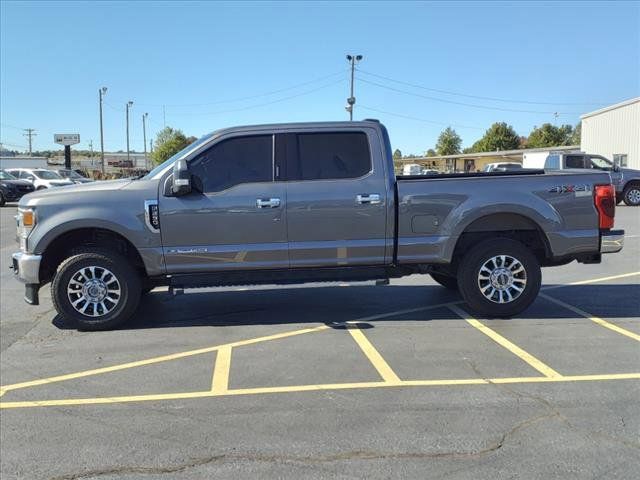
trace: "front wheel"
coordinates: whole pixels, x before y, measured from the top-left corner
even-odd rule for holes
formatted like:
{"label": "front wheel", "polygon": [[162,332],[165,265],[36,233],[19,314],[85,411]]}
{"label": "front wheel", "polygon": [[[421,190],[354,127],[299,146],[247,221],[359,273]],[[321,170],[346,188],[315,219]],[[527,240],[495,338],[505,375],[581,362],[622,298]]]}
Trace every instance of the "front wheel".
{"label": "front wheel", "polygon": [[87,248],[78,251],[61,263],[51,285],[52,300],[57,312],[83,330],[103,330],[115,328],[128,320],[138,307],[141,295],[141,286],[140,277],[127,259],[119,254],[108,250]]}
{"label": "front wheel", "polygon": [[3,207],[5,205],[6,201],[4,196],[1,191],[0,194],[0,207]]}
{"label": "front wheel", "polygon": [[500,238],[487,240],[470,249],[463,258],[458,271],[458,282],[460,293],[473,312],[483,316],[498,317],[512,317],[522,312],[531,305],[537,296],[541,286],[541,273],[539,261],[533,253],[521,243],[510,239]]}
{"label": "front wheel", "polygon": [[623,199],[626,205],[631,206],[640,206],[640,184],[632,184],[625,187],[623,194]]}

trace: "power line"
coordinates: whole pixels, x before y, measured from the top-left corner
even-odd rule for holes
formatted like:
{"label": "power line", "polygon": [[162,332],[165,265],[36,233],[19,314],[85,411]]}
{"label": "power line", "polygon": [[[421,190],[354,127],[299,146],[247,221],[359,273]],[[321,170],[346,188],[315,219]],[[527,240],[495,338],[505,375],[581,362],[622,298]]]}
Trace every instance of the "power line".
{"label": "power line", "polygon": [[343,83],[346,79],[340,79],[340,80],[323,85],[314,89],[268,102],[248,106],[239,108],[219,111],[202,113],[198,112],[184,113],[175,113],[174,116],[201,116],[222,114],[249,110],[266,106],[278,103],[302,96],[311,94],[328,87],[335,85],[339,83]]}
{"label": "power line", "polygon": [[412,87],[443,94],[493,101],[508,103],[516,103],[536,105],[569,106],[595,106],[606,105],[615,102],[578,102],[574,103],[566,102],[547,102],[523,100],[507,99],[503,98],[474,95],[433,88],[422,85],[412,83],[395,79],[381,75],[357,69],[360,73],[382,79],[392,82]]}
{"label": "power line", "polygon": [[363,105],[360,105],[360,108],[371,111],[384,114],[416,121],[433,124],[435,125],[448,126],[459,128],[467,129],[484,130],[484,128],[479,127],[448,123],[425,119],[408,115],[391,112],[367,106]]}
{"label": "power line", "polygon": [[579,112],[567,112],[545,111],[514,109],[473,104],[469,103],[443,99],[424,95],[381,84],[364,79],[361,78],[359,81],[385,89],[403,94],[438,102],[458,105],[481,109],[509,112],[526,113],[552,115],[556,114],[560,115],[579,114]]}
{"label": "power line", "polygon": [[346,70],[342,68],[342,70],[335,72],[331,74],[308,81],[294,85],[271,91],[258,94],[211,102],[184,104],[162,104],[136,103],[141,106],[164,107],[187,107],[208,106],[229,103],[234,103],[277,94],[292,90],[329,79],[339,75],[344,74]]}
{"label": "power line", "polygon": [[18,127],[4,123],[0,123],[0,125],[5,126],[3,127],[11,128],[17,130],[24,130],[23,128],[19,127]]}

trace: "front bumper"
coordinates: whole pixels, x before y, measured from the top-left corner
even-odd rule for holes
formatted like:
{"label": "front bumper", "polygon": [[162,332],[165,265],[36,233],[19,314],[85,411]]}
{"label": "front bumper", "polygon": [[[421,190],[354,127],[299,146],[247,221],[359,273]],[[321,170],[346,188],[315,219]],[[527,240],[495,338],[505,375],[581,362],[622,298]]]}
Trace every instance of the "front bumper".
{"label": "front bumper", "polygon": [[624,230],[612,230],[601,234],[600,253],[616,253],[622,250],[624,245]]}
{"label": "front bumper", "polygon": [[25,284],[25,301],[30,304],[35,305],[39,305],[39,298],[38,294],[40,286],[39,277],[39,273],[42,256],[38,255],[29,254],[21,252],[12,253],[12,263],[11,268],[13,269],[15,278]]}

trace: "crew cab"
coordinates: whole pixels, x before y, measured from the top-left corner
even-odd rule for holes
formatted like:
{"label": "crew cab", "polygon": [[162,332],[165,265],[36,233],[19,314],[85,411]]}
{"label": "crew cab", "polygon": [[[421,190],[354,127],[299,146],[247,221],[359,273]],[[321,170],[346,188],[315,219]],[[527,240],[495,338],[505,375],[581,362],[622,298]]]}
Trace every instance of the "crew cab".
{"label": "crew cab", "polygon": [[523,167],[528,168],[541,168],[553,170],[576,169],[590,169],[608,172],[616,191],[616,203],[624,201],[628,206],[640,206],[640,170],[635,170],[617,165],[608,159],[600,155],[588,154],[580,151],[562,152],[537,152],[525,153],[523,157]]}
{"label": "crew cab", "polygon": [[407,275],[427,273],[447,288],[457,289],[475,314],[508,318],[523,311],[535,300],[541,284],[541,267],[572,262],[599,263],[602,254],[621,251],[625,232],[613,229],[615,210],[614,190],[607,172],[579,171],[546,173],[542,170],[404,176],[394,177],[392,152],[386,128],[378,121],[301,123],[228,128],[204,136],[139,179],[122,179],[37,192],[22,198],[17,215],[20,251],[12,255],[16,277],[25,283],[25,300],[37,305],[39,288],[50,281],[53,304],[60,314],[84,330],[114,328],[134,315],[141,295],[158,285],[167,285],[174,293],[186,288],[250,284],[288,284],[323,281],[386,280]]}

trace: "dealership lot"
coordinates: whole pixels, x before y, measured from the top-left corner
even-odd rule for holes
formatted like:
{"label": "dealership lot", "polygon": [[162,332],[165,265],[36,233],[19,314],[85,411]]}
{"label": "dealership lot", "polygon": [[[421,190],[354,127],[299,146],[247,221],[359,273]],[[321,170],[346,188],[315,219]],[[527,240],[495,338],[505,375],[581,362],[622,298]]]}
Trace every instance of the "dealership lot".
{"label": "dealership lot", "polygon": [[159,289],[145,298],[134,321],[122,330],[96,333],[77,332],[54,314],[47,288],[42,290],[40,307],[28,307],[22,300],[22,287],[12,279],[8,260],[14,248],[14,207],[1,208],[0,374],[1,478],[174,478],[231,477],[458,478],[496,477],[631,478],[640,469],[640,210],[622,206],[617,211],[617,226],[628,232],[622,253],[605,257],[602,265],[570,265],[543,270],[544,293],[526,313],[512,320],[475,319],[456,296],[422,275],[394,281],[390,286],[352,285],[315,285],[292,288],[238,288],[195,290],[174,298]]}

